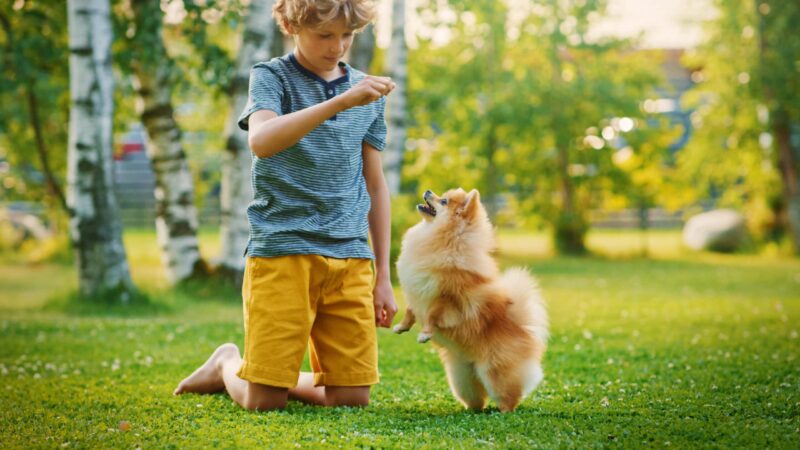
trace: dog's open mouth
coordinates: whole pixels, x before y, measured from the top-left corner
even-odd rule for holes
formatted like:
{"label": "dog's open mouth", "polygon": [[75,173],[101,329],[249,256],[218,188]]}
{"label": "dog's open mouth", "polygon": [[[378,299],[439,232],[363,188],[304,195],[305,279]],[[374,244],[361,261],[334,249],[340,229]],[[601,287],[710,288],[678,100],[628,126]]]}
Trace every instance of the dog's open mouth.
{"label": "dog's open mouth", "polygon": [[435,217],[436,215],[436,211],[434,207],[429,203],[427,199],[425,199],[425,204],[421,204],[417,205],[418,212],[419,211],[430,216]]}

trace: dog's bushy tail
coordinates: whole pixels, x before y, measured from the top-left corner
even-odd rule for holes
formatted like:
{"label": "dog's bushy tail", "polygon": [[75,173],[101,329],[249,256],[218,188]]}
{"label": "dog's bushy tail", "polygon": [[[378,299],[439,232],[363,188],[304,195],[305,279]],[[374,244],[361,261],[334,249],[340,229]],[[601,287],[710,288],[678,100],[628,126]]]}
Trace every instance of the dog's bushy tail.
{"label": "dog's bushy tail", "polygon": [[532,332],[543,344],[547,342],[549,335],[549,322],[545,303],[541,295],[540,289],[535,279],[526,269],[515,267],[505,271],[500,280],[512,302],[509,308],[509,316],[520,325]]}

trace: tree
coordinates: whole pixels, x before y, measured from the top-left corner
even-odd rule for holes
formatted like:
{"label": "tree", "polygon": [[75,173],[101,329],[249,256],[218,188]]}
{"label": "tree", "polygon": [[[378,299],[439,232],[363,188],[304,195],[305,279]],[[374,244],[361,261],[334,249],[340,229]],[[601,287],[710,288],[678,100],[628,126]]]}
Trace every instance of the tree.
{"label": "tree", "polygon": [[716,0],[715,5],[719,13],[708,25],[709,38],[705,46],[689,60],[703,67],[693,101],[698,112],[694,118],[699,132],[679,158],[687,184],[695,189],[697,197],[711,196],[718,205],[744,208],[756,234],[767,238],[778,238],[787,231],[795,253],[800,253],[800,147],[795,136],[800,135],[800,80],[797,63],[800,58],[800,40],[795,32],[800,26],[800,6],[795,2],[736,0]]}
{"label": "tree", "polygon": [[362,30],[355,35],[349,51],[349,62],[351,66],[368,74],[370,73],[370,66],[373,60],[375,49],[375,27],[370,23]]}
{"label": "tree", "polygon": [[408,70],[407,55],[407,48],[405,34],[406,11],[405,0],[392,0],[392,29],[390,47],[388,51],[387,66],[387,72],[396,86],[388,100],[388,135],[387,146],[383,155],[385,175],[389,191],[392,195],[396,195],[400,189],[401,170],[406,146],[406,125],[407,109],[406,98]]}
{"label": "tree", "polygon": [[658,81],[651,59],[632,51],[630,42],[610,38],[590,40],[587,35],[592,18],[603,12],[605,1],[544,1],[527,5],[527,10],[516,5],[512,15],[505,3],[486,0],[452,2],[444,9],[431,8],[426,26],[434,32],[421,38],[418,50],[413,53],[411,88],[414,154],[406,174],[420,176],[423,182],[448,187],[463,185],[480,187],[489,212],[495,217],[504,205],[515,204],[519,213],[538,215],[551,227],[558,250],[569,253],[584,253],[588,211],[601,203],[607,186],[620,178],[613,176],[612,147],[603,140],[599,150],[591,145],[586,132],[620,116],[635,118],[641,114],[639,105]]}
{"label": "tree", "polygon": [[147,0],[130,0],[123,10],[128,27],[126,37],[128,41],[135,89],[139,99],[139,114],[148,134],[147,150],[156,179],[155,195],[156,203],[156,231],[168,280],[174,283],[207,273],[207,266],[200,254],[197,236],[198,220],[195,202],[193,181],[181,142],[181,131],[175,119],[172,98],[175,70],[174,62],[167,53],[162,36],[163,13],[158,2]]}
{"label": "tree", "polygon": [[246,134],[238,128],[237,121],[246,104],[248,95],[248,84],[250,69],[256,62],[265,60],[274,55],[271,50],[276,39],[280,37],[280,31],[270,16],[273,0],[253,0],[250,5],[242,35],[242,39],[236,63],[236,73],[226,91],[231,99],[231,110],[228,115],[225,133],[226,139],[225,158],[223,162],[223,170],[221,198],[221,209],[222,219],[220,233],[222,245],[219,265],[226,271],[240,275],[244,268],[243,254],[249,237],[249,227],[245,209],[253,196],[250,178],[251,155]]}
{"label": "tree", "polygon": [[0,105],[0,149],[8,149],[0,154],[10,165],[4,176],[4,197],[9,200],[28,200],[46,205],[54,218],[67,216],[66,199],[62,189],[66,167],[66,152],[53,150],[63,148],[67,141],[67,120],[69,113],[69,92],[68,67],[61,58],[52,58],[54,54],[68,55],[67,10],[63,5],[46,2],[4,2],[0,7]]}
{"label": "tree", "polygon": [[134,288],[129,273],[126,255],[122,240],[122,228],[113,191],[112,153],[113,79],[111,64],[112,27],[108,0],[69,0],[67,5],[69,34],[71,95],[68,160],[68,200],[71,236],[76,252],[76,263],[78,268],[80,292],[83,297],[112,297],[123,302],[130,301]]}

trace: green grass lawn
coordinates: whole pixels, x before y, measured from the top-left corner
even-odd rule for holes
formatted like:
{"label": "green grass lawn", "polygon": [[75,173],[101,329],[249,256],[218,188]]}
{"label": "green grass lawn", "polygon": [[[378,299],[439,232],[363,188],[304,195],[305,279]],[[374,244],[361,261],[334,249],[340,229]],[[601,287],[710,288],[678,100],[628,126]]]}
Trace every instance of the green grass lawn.
{"label": "green grass lawn", "polygon": [[[465,412],[449,392],[442,369],[431,347],[415,343],[415,332],[399,336],[379,330],[382,382],[373,391],[371,406],[361,409],[323,409],[292,402],[286,411],[257,413],[242,410],[224,395],[172,397],[171,390],[222,342],[243,343],[239,294],[230,289],[196,287],[175,292],[166,289],[152,232],[128,232],[125,238],[135,280],[161,308],[103,311],[98,307],[77,312],[48,304],[49,299],[62,297],[76,286],[71,267],[47,264],[35,266],[0,264],[0,447],[277,447],[469,448],[483,446],[521,448],[602,447],[635,447],[800,448],[800,260],[752,255],[691,254],[681,249],[677,232],[652,232],[647,241],[651,259],[638,259],[640,240],[630,233],[600,232],[589,235],[589,246],[606,257],[554,258],[549,241],[541,235],[502,233],[499,254],[503,265],[527,265],[539,278],[550,307],[552,339],[545,361],[545,382],[512,414]],[[203,251],[208,257],[217,251],[215,232],[203,232]],[[120,421],[128,421],[130,431],[120,430]]]}

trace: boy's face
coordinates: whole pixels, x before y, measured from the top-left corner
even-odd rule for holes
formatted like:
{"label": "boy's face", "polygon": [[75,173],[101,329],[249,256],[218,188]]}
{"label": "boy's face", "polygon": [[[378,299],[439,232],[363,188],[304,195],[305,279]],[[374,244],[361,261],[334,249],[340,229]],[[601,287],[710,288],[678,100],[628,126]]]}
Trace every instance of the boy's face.
{"label": "boy's face", "polygon": [[354,32],[346,26],[345,18],[341,18],[318,28],[302,28],[294,31],[296,45],[303,59],[302,63],[309,65],[312,71],[320,73],[326,73],[336,70],[339,62],[352,44]]}

